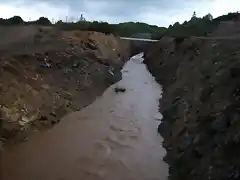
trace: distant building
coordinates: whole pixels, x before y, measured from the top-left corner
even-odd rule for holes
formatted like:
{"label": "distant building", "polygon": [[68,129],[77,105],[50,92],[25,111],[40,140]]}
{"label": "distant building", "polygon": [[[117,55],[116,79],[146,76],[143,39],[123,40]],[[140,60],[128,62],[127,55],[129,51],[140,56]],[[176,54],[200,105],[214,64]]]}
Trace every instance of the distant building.
{"label": "distant building", "polygon": [[79,21],[86,21],[85,16],[84,18],[83,14],[81,14]]}

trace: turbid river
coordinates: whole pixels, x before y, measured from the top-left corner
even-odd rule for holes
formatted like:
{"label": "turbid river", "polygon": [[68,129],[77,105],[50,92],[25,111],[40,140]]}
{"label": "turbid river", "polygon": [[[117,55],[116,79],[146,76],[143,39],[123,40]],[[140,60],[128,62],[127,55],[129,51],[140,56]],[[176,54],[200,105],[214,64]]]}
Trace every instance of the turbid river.
{"label": "turbid river", "polygon": [[[100,97],[92,104],[80,111],[72,113],[63,118],[61,122],[49,131],[36,136],[29,139],[29,141],[11,149],[8,149],[1,154],[1,168],[0,173],[1,180],[166,180],[168,175],[168,166],[162,159],[165,154],[165,149],[161,146],[162,138],[157,132],[157,126],[161,117],[158,113],[158,104],[161,93],[161,89],[142,62],[143,60],[141,54],[131,58],[125,65],[122,70],[123,74],[122,80],[108,88],[101,97]],[[126,91],[117,93],[113,90],[117,86],[126,88]]]}

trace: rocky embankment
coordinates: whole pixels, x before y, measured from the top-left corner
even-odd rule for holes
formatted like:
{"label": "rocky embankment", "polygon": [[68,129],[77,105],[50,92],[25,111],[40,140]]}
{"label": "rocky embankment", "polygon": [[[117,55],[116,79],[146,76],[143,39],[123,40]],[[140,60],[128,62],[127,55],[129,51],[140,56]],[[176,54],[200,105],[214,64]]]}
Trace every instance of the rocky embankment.
{"label": "rocky embankment", "polygon": [[[157,45],[146,54],[145,61],[151,73],[155,76],[157,81],[163,86],[163,97],[160,101],[160,110],[164,117],[161,124],[158,129],[159,133],[163,136],[164,140],[163,144],[167,151],[165,161],[170,165],[170,180],[204,180],[208,179],[215,180],[240,179],[240,161],[239,157],[240,145],[240,41],[239,34],[240,24],[232,23],[232,28],[225,28],[225,31],[221,28],[215,31],[209,39],[197,38],[190,38],[186,39],[174,38],[164,38],[159,41]],[[227,38],[232,34],[227,31],[235,29],[236,38]]]}
{"label": "rocky embankment", "polygon": [[76,111],[88,105],[110,85],[121,78],[120,71],[121,68],[130,55],[130,51],[128,42],[124,42],[117,37],[94,32],[66,31],[62,31],[49,27],[25,26],[18,26],[16,27],[0,27],[0,37],[1,35],[0,49],[1,53],[0,58],[0,121],[0,141],[9,144],[15,143],[27,139],[31,133],[50,127],[59,122],[60,119],[69,112]]}

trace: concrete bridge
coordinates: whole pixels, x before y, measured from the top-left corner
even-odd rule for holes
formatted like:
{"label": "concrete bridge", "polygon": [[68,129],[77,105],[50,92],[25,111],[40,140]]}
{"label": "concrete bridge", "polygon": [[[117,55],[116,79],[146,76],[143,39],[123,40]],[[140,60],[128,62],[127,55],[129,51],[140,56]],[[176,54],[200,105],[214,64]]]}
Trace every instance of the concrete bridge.
{"label": "concrete bridge", "polygon": [[157,42],[158,40],[149,39],[137,38],[123,37],[120,38],[124,40],[138,41],[152,42]]}
{"label": "concrete bridge", "polygon": [[151,49],[151,45],[157,43],[158,41],[159,40],[147,39],[137,38],[123,37],[119,37],[124,41],[128,41],[130,44],[132,55],[137,54],[141,52],[146,52],[150,47]]}

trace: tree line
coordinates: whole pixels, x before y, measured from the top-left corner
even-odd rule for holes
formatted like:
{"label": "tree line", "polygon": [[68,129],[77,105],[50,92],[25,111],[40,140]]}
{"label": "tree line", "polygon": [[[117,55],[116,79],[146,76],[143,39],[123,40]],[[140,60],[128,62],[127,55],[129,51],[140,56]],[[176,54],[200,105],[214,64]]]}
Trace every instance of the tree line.
{"label": "tree line", "polygon": [[112,34],[127,37],[131,37],[138,34],[145,33],[155,34],[159,32],[164,32],[166,28],[139,22],[127,22],[116,24],[110,24],[106,22],[102,22],[94,21],[93,22],[87,21],[81,21],[74,23],[67,23],[60,21],[58,21],[55,25],[59,28],[65,30],[79,30],[94,31],[101,32],[107,34]]}
{"label": "tree line", "polygon": [[225,21],[235,21],[240,20],[240,13],[238,12],[233,13],[229,13],[225,15],[220,16],[214,19],[212,15],[210,13],[202,17],[197,17],[197,16],[196,12],[194,12],[190,20],[186,21],[181,24],[177,22],[167,28],[165,32],[158,33],[154,34],[154,39],[159,39],[164,36],[182,37],[195,36],[206,36],[210,33],[218,26],[220,22]]}
{"label": "tree line", "polygon": [[48,18],[44,17],[40,17],[38,20],[34,21],[25,21],[19,16],[15,16],[8,19],[6,19],[0,18],[0,25],[8,26],[13,25],[29,25],[34,24],[48,26],[55,26],[63,30],[77,30],[90,31],[94,31],[101,32],[107,34],[114,34],[116,35],[130,37],[135,34],[142,33],[148,33],[152,34],[166,29],[160,27],[138,22],[128,22],[116,24],[110,24],[106,22],[102,22],[94,21],[92,22],[84,20],[81,20],[77,22],[64,22],[60,20],[53,24],[51,22]]}
{"label": "tree line", "polygon": [[48,26],[55,26],[63,30],[75,30],[94,31],[101,32],[107,34],[113,34],[121,36],[130,37],[135,34],[142,33],[149,33],[151,34],[159,32],[166,29],[161,27],[160,27],[138,22],[128,22],[116,24],[110,24],[106,22],[101,22],[95,21],[91,22],[84,19],[77,22],[64,22],[60,20],[53,24],[48,18],[44,17],[40,17],[38,20],[34,21],[25,21],[19,16],[15,16],[8,19],[6,19],[0,18],[0,25],[8,26],[13,25],[30,25],[34,24]]}
{"label": "tree line", "polygon": [[28,25],[32,24],[47,25],[52,25],[52,23],[47,19],[49,18],[41,17],[37,20],[35,21],[25,21],[19,16],[13,16],[13,17],[6,19],[0,18],[0,25],[4,26],[17,25]]}
{"label": "tree line", "polygon": [[139,22],[127,22],[116,24],[110,24],[106,22],[101,22],[95,21],[91,22],[84,19],[77,22],[67,22],[59,21],[53,24],[51,22],[48,18],[44,17],[40,17],[37,21],[24,21],[20,16],[16,16],[6,19],[0,18],[0,25],[8,26],[11,25],[29,25],[34,24],[48,26],[55,26],[63,30],[77,30],[92,31],[101,32],[107,34],[113,34],[121,36],[130,37],[137,34],[143,33],[147,33],[151,34],[152,39],[159,39],[164,36],[184,37],[189,36],[205,36],[213,30],[221,21],[236,20],[240,20],[240,13],[236,12],[237,13],[229,13],[226,15],[221,16],[214,19],[211,14],[207,14],[201,18],[197,16],[195,11],[193,15],[189,21],[186,21],[181,24],[177,22],[167,28],[163,27],[159,27],[157,26]]}

